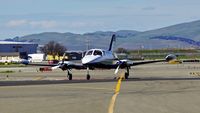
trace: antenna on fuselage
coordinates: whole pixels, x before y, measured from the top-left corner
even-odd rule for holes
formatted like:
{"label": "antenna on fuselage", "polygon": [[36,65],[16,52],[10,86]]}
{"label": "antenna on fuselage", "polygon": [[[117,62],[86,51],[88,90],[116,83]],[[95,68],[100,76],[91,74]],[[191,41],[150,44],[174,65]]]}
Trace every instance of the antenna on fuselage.
{"label": "antenna on fuselage", "polygon": [[115,33],[114,35],[113,33],[111,40],[110,45],[108,50],[111,51],[112,49],[113,41],[117,40],[116,39]]}
{"label": "antenna on fuselage", "polygon": [[89,40],[90,41],[88,37],[86,39],[86,51],[89,50],[89,45],[90,47],[89,42],[90,44]]}
{"label": "antenna on fuselage", "polygon": [[86,37],[85,44],[86,42],[86,49],[85,47],[86,50],[82,52],[82,59],[86,54],[87,52],[90,48],[90,42],[89,37]]}

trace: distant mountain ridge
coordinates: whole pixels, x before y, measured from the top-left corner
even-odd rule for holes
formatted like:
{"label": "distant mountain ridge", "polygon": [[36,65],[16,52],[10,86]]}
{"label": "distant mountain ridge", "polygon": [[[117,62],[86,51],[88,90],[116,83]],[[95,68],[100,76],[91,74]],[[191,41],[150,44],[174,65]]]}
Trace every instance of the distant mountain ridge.
{"label": "distant mountain ridge", "polygon": [[112,36],[110,35],[114,34],[118,37],[123,38],[125,38],[137,35],[137,34],[141,32],[138,31],[130,30],[120,30],[115,32],[113,31],[108,31],[102,32],[104,31],[97,31],[93,33],[86,33],[82,35],[89,36]]}
{"label": "distant mountain ridge", "polygon": [[64,33],[52,32],[46,32],[37,34],[33,34],[25,36],[20,37],[16,37],[12,39],[7,39],[5,40],[14,41],[23,41],[34,42],[42,45],[47,43],[52,40],[56,41],[64,45],[70,50],[85,50],[87,46],[87,43],[89,43],[90,48],[102,48],[106,49],[108,45],[111,38],[112,34],[116,34],[117,39],[117,43],[115,44],[115,48],[124,47],[122,48],[133,49],[139,49],[137,48],[150,49],[166,48],[168,47],[172,48],[183,47],[188,47],[192,46],[199,47],[200,45],[200,20],[196,21],[179,24],[171,26],[158,29],[141,32],[133,30],[122,30],[114,32],[115,31],[99,31],[91,33],[79,34],[72,33],[68,32]]}
{"label": "distant mountain ridge", "polygon": [[185,38],[172,36],[158,36],[156,37],[152,37],[149,39],[155,39],[168,40],[173,40],[187,43],[192,45],[199,46],[200,48],[200,41],[193,41],[195,40]]}

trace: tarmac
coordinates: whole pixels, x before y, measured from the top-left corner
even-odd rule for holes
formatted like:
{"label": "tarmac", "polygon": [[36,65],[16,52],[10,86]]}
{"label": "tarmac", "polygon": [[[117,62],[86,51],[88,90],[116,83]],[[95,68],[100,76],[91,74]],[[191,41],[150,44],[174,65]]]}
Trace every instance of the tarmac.
{"label": "tarmac", "polygon": [[121,81],[121,88],[118,94],[115,98],[115,101],[112,101],[116,86],[118,83],[116,79],[112,79],[115,77],[114,70],[95,70],[91,71],[92,80],[87,81],[85,78],[86,71],[82,70],[73,70],[74,80],[70,81],[66,79],[66,72],[58,70],[55,70],[51,72],[39,72],[37,67],[6,68],[0,68],[0,71],[13,70],[13,73],[0,73],[0,113],[109,113],[110,103],[113,102],[114,106],[113,113],[199,113],[200,109],[199,105],[200,105],[200,65],[199,63],[173,64],[157,63],[155,64],[149,64],[133,67],[130,71],[130,79]]}

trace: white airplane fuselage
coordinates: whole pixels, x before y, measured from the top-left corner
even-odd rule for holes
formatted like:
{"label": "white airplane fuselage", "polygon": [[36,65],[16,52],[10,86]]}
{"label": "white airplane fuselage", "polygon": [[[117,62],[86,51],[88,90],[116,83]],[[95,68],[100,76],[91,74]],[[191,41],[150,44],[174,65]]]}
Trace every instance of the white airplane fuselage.
{"label": "white airplane fuselage", "polygon": [[114,63],[112,62],[118,58],[112,53],[114,52],[106,50],[100,49],[91,49],[87,51],[85,55],[82,59],[82,64],[84,65],[88,65],[99,64],[99,63],[103,64]]}

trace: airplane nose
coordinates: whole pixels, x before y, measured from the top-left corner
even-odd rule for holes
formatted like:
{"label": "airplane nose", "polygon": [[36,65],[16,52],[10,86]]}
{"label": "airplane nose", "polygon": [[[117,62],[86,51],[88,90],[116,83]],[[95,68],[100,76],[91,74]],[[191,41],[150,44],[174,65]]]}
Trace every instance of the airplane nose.
{"label": "airplane nose", "polygon": [[89,62],[87,58],[84,57],[82,60],[82,64],[87,64]]}
{"label": "airplane nose", "polygon": [[93,63],[97,61],[99,57],[93,56],[85,56],[82,60],[82,64],[86,64]]}

